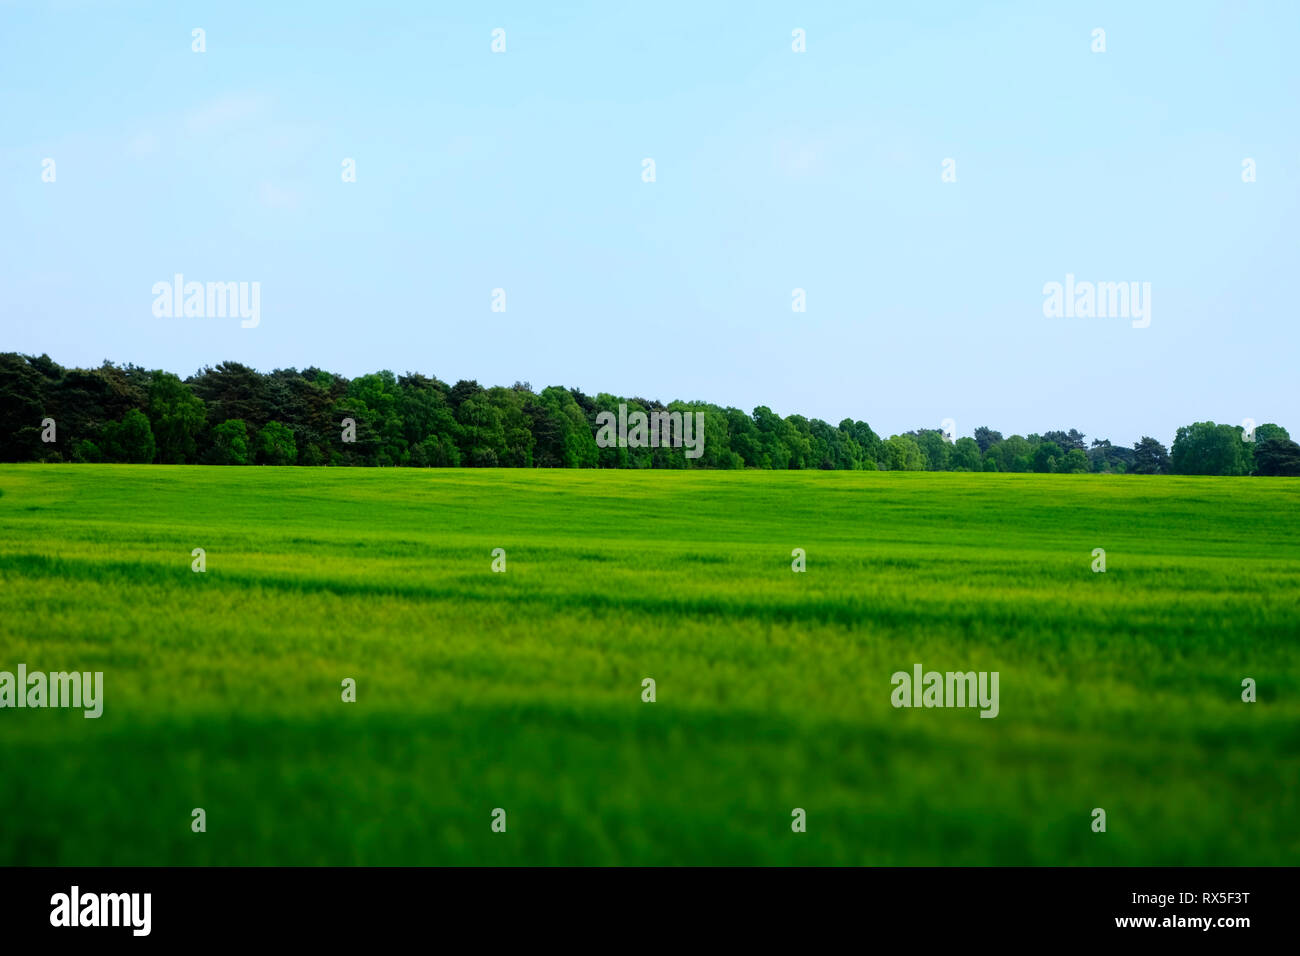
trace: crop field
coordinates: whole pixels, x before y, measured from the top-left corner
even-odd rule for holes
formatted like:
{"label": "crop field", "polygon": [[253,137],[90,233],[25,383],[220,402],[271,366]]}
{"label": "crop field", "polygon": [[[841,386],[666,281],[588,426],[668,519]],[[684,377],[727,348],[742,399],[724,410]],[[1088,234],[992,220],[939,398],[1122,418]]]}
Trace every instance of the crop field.
{"label": "crop field", "polygon": [[[0,467],[0,670],[103,672],[102,716],[88,720],[79,708],[0,708],[0,864],[616,864],[1293,865],[1300,861],[1300,485],[1293,479],[855,472],[558,471],[15,465]],[[893,707],[891,674],[923,669],[1000,674],[997,717],[970,707]],[[1242,701],[1244,679],[1256,681],[1258,701]],[[206,832],[192,830],[193,809],[205,811]],[[1106,572],[1093,572],[1095,548],[1105,549]],[[794,549],[806,552],[806,572],[793,572]],[[806,833],[791,829],[794,810],[806,813]],[[1096,808],[1106,811],[1106,832],[1093,831]],[[493,831],[495,809],[505,810],[506,832]]]}

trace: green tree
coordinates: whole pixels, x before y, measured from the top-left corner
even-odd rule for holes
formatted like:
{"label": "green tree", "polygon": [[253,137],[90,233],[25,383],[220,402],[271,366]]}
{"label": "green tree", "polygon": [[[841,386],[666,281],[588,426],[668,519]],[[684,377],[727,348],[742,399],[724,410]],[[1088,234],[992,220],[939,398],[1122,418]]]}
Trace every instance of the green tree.
{"label": "green tree", "polygon": [[932,471],[948,470],[952,447],[945,438],[942,431],[935,429],[921,429],[907,434],[914,436],[917,444],[921,449],[926,462],[925,469]]}
{"label": "green tree", "polygon": [[501,409],[490,401],[485,391],[465,396],[456,409],[456,418],[461,427],[462,441],[462,462],[471,467],[497,467],[506,449],[506,438]]}
{"label": "green tree", "polygon": [[48,414],[55,418],[59,428],[71,436],[77,434],[57,412],[47,412],[46,401],[47,384],[45,376],[27,357],[16,353],[1,353],[0,358],[0,461],[18,462],[34,460],[42,451],[41,432],[41,421]]}
{"label": "green tree", "polygon": [[335,411],[336,421],[351,417],[356,423],[356,441],[332,450],[335,456],[346,463],[387,466],[403,465],[407,458],[407,442],[399,409],[399,389],[396,377],[389,369],[361,376],[348,383],[346,394],[338,401]]}
{"label": "green tree", "polygon": [[762,448],[762,442],[753,418],[737,408],[729,407],[725,410],[727,421],[727,430],[730,437],[731,450],[740,456],[744,467],[757,468],[767,468],[771,467]]}
{"label": "green tree", "polygon": [[839,425],[840,430],[845,432],[851,437],[861,450],[860,467],[869,470],[876,470],[883,453],[883,444],[880,438],[870,427],[866,422],[850,420],[846,418]]}
{"label": "green tree", "polygon": [[961,437],[954,444],[949,463],[951,470],[956,471],[979,471],[983,470],[980,448],[976,439],[968,437]]}
{"label": "green tree", "polygon": [[753,412],[753,419],[758,433],[764,467],[780,470],[787,470],[791,465],[791,449],[783,439],[785,424],[781,418],[765,406],[757,406]]}
{"label": "green tree", "polygon": [[541,467],[595,467],[598,459],[595,437],[583,411],[569,390],[554,385],[545,389],[537,396],[529,395],[524,407],[534,442],[533,455],[534,463]]}
{"label": "green tree", "polygon": [[1273,439],[1277,439],[1290,440],[1290,435],[1286,428],[1274,423],[1266,423],[1260,425],[1255,428],[1253,436],[1255,443],[1261,443]]}
{"label": "green tree", "polygon": [[1133,469],[1133,449],[1114,445],[1108,440],[1098,439],[1093,441],[1092,445],[1087,454],[1090,462],[1092,471],[1100,473],[1124,473]]}
{"label": "green tree", "polygon": [[985,426],[980,426],[975,429],[974,438],[978,446],[981,455],[985,455],[989,448],[1003,440],[1002,434]]}
{"label": "green tree", "polygon": [[1091,464],[1085,451],[1077,447],[1069,449],[1058,468],[1059,471],[1067,473],[1088,473],[1091,469]]}
{"label": "green tree", "polygon": [[744,467],[743,458],[731,449],[730,423],[727,410],[712,404],[695,402],[689,403],[674,402],[670,407],[674,410],[680,410],[683,415],[704,413],[704,431],[702,436],[698,429],[693,427],[692,436],[701,443],[700,449],[703,453],[697,458],[686,458],[683,451],[683,462],[691,468],[739,469]]}
{"label": "green tree", "polygon": [[1032,455],[1032,470],[1037,473],[1052,473],[1060,470],[1060,464],[1065,456],[1061,448],[1053,442],[1043,441],[1034,448]]}
{"label": "green tree", "polygon": [[988,450],[987,455],[992,457],[996,464],[999,472],[1027,472],[1031,470],[1031,457],[1033,453],[1033,446],[1024,436],[1012,435],[1003,441],[993,444]]}
{"label": "green tree", "polygon": [[794,414],[782,420],[779,433],[781,440],[790,451],[789,469],[818,469],[822,451],[816,447],[809,420],[800,415]]}
{"label": "green tree", "polygon": [[459,445],[461,429],[449,400],[450,387],[436,379],[416,374],[409,374],[399,379],[399,401],[398,412],[402,422],[404,437],[410,449],[410,464],[419,467],[453,467],[460,465],[461,455]]}
{"label": "green tree", "polygon": [[1178,428],[1171,452],[1172,473],[1187,475],[1213,475],[1228,476],[1248,474],[1254,467],[1240,426],[1219,425],[1209,420]]}
{"label": "green tree", "polygon": [[914,436],[904,434],[892,436],[884,442],[884,457],[883,462],[888,470],[919,471],[926,469],[926,459]]}
{"label": "green tree", "polygon": [[204,459],[206,464],[229,465],[248,465],[252,460],[249,447],[248,436],[249,428],[242,419],[226,420],[211,430],[212,439]]}
{"label": "green tree", "polygon": [[1246,462],[1246,474],[1258,474],[1257,464],[1255,460],[1255,453],[1261,443],[1271,439],[1278,439],[1289,440],[1290,436],[1286,429],[1279,425],[1271,423],[1266,423],[1255,427],[1253,433],[1243,449]]}
{"label": "green tree", "polygon": [[291,465],[296,463],[298,455],[293,431],[280,422],[270,421],[257,431],[255,441],[257,462],[266,465]]}
{"label": "green tree", "polygon": [[487,390],[487,401],[497,411],[501,429],[501,445],[493,447],[500,466],[525,468],[533,466],[534,438],[530,429],[530,418],[525,408],[526,403],[537,400],[528,386],[520,384],[512,388],[496,387]]}
{"label": "green tree", "polygon": [[86,439],[81,439],[75,442],[72,461],[88,463],[98,463],[104,460],[103,451],[93,442]]}
{"label": "green tree", "polygon": [[1258,443],[1254,456],[1257,474],[1263,476],[1300,476],[1300,445],[1286,438],[1274,437]]}
{"label": "green tree", "polygon": [[223,362],[214,367],[206,367],[186,382],[206,406],[209,426],[229,420],[243,420],[257,427],[273,418],[273,408],[267,396],[267,378],[254,369],[236,362]]}
{"label": "green tree", "polygon": [[182,464],[197,460],[197,439],[206,423],[206,410],[204,404],[177,375],[157,369],[152,375],[148,390],[148,414],[156,444],[157,460],[161,463]]}
{"label": "green tree", "polygon": [[1085,440],[1086,436],[1074,429],[1067,431],[1048,431],[1042,435],[1042,441],[1051,442],[1060,448],[1063,455],[1074,449],[1086,450]]}
{"label": "green tree", "polygon": [[1131,472],[1146,475],[1169,473],[1170,468],[1170,459],[1166,448],[1157,440],[1148,436],[1143,436],[1134,446],[1133,451]]}
{"label": "green tree", "polygon": [[109,423],[105,429],[104,454],[110,461],[136,463],[153,463],[156,451],[156,444],[147,417],[138,409],[129,409],[120,422]]}

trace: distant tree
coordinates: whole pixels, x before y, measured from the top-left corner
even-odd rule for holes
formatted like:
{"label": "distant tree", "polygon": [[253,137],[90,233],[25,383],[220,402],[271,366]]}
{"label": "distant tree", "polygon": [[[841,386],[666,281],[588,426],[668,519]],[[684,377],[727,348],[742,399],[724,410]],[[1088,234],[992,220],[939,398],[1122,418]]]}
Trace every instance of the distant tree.
{"label": "distant tree", "polygon": [[486,395],[487,402],[495,409],[500,426],[500,444],[491,446],[501,467],[533,467],[534,437],[529,428],[530,420],[525,408],[526,401],[536,401],[536,396],[524,391],[522,386],[515,388],[494,387],[487,390]]}
{"label": "distant tree", "polygon": [[1087,454],[1080,448],[1071,448],[1066,454],[1062,463],[1058,466],[1057,470],[1066,473],[1086,473],[1092,469]]}
{"label": "distant tree", "polygon": [[783,440],[785,429],[785,422],[767,406],[757,406],[752,413],[759,440],[764,466],[779,470],[787,470],[791,463],[791,450],[788,443]]}
{"label": "distant tree", "polygon": [[196,461],[197,439],[205,425],[206,413],[203,401],[174,374],[157,369],[152,375],[148,390],[148,414],[156,444],[157,460],[162,463],[179,464]]}
{"label": "distant tree", "polygon": [[819,450],[815,448],[810,421],[803,416],[794,414],[783,420],[779,433],[782,441],[790,451],[789,469],[801,469],[818,468],[822,457]]}
{"label": "distant tree", "polygon": [[501,408],[491,400],[486,391],[481,390],[477,393],[466,395],[456,408],[456,417],[460,427],[462,439],[461,452],[462,462],[471,467],[497,467],[500,463],[500,457],[506,451],[506,437]]}
{"label": "distant tree", "polygon": [[1113,445],[1109,440],[1099,439],[1093,441],[1092,445],[1087,454],[1090,464],[1091,470],[1095,472],[1122,473],[1132,470],[1133,466],[1133,449],[1127,447]]}
{"label": "distant tree", "polygon": [[1013,435],[991,446],[985,456],[994,459],[999,472],[1027,472],[1031,470],[1031,457],[1034,447],[1024,436]]}
{"label": "distant tree", "polygon": [[985,426],[980,426],[975,429],[974,438],[978,446],[981,455],[985,454],[991,446],[1003,440],[1002,434]]}
{"label": "distant tree", "polygon": [[[674,410],[680,410],[683,415],[703,413],[705,430],[700,449],[702,453],[698,458],[688,459],[682,453],[682,461],[691,468],[735,469],[744,467],[742,458],[731,450],[731,438],[727,410],[713,404],[698,402],[687,403],[675,402],[670,406]],[[691,434],[696,440],[700,438],[698,429],[694,429]],[[593,436],[590,446],[591,452],[595,451]],[[843,467],[853,467],[847,463]],[[678,454],[670,451],[665,454]]]}
{"label": "distant tree", "polygon": [[1300,445],[1286,438],[1270,438],[1258,443],[1254,453],[1254,460],[1257,474],[1263,476],[1300,476]]}
{"label": "distant tree", "polygon": [[840,430],[846,432],[854,441],[861,450],[861,467],[870,470],[875,469],[882,456],[882,441],[866,422],[850,420],[846,418],[839,425]]}
{"label": "distant tree", "polygon": [[1253,436],[1256,443],[1260,443],[1272,439],[1278,438],[1289,441],[1291,437],[1287,429],[1277,424],[1271,423],[1267,423],[1256,426]]}
{"label": "distant tree", "polygon": [[[969,471],[1230,474],[1289,474],[1293,466],[1290,435],[1277,423],[1257,426],[1250,442],[1242,428],[1203,421],[1180,429],[1172,454],[1150,436],[1129,449],[1098,438],[1088,447],[1078,429],[1022,437],[979,426],[972,437],[949,443],[937,429],[923,429],[883,441],[866,422],[845,418],[837,425],[796,414],[782,417],[763,405],[748,413],[699,401],[671,402],[552,387],[536,393],[528,382],[488,389],[469,379],[452,385],[415,372],[398,377],[386,370],[350,379],[315,367],[261,372],[233,361],[206,368],[183,381],[169,372],[107,362],[96,368],[64,368],[49,357],[0,352],[0,461],[130,461],[363,465],[561,467],[965,470]],[[605,411],[617,415],[620,404],[630,413],[678,415],[683,423],[702,415],[706,435],[697,457],[669,444],[638,447],[596,447],[596,417]],[[57,422],[57,442],[41,441],[45,419]]]}
{"label": "distant tree", "polygon": [[[1290,436],[1286,429],[1279,425],[1272,423],[1265,423],[1255,427],[1253,432],[1243,449],[1246,466],[1246,474],[1258,474],[1255,453],[1261,443],[1271,439],[1279,439],[1289,440]],[[1247,437],[1243,428],[1243,438]]]}
{"label": "distant tree", "polygon": [[206,367],[191,378],[186,383],[203,402],[207,411],[207,421],[210,426],[229,420],[243,420],[257,427],[272,419],[273,408],[267,398],[267,378],[254,369],[236,362],[227,361],[212,367]]}
{"label": "distant tree", "polygon": [[404,438],[410,449],[410,464],[419,467],[452,467],[460,464],[461,458],[459,444],[462,434],[449,400],[450,388],[436,379],[417,374],[409,374],[398,379],[399,395],[397,411],[402,423]]}
{"label": "distant tree", "polygon": [[106,457],[111,461],[145,464],[153,462],[157,446],[147,418],[139,409],[129,409],[120,422],[109,423],[105,428],[104,451]]}
{"label": "distant tree", "polygon": [[12,462],[34,460],[41,451],[41,422],[46,413],[46,378],[25,356],[15,353],[1,353],[0,358],[0,460]]}
{"label": "distant tree", "polygon": [[291,465],[297,462],[298,455],[294,435],[291,429],[277,421],[271,421],[258,430],[255,439],[257,463],[268,465]]}
{"label": "distant tree", "polygon": [[80,439],[75,444],[72,459],[74,461],[88,463],[97,463],[103,461],[103,454],[100,448],[93,442],[86,439]]}
{"label": "distant tree", "polygon": [[583,411],[569,390],[555,386],[545,388],[539,396],[529,395],[524,407],[529,420],[531,433],[535,443],[533,454],[533,462],[540,467],[595,467],[598,459],[595,437]]}
{"label": "distant tree", "polygon": [[453,409],[457,409],[466,399],[483,393],[485,389],[473,380],[459,380],[451,389],[448,396],[448,401]]}
{"label": "distant tree", "polygon": [[810,449],[809,465],[820,470],[831,470],[853,467],[850,463],[851,456],[845,435],[821,419],[814,418],[806,420],[807,435]]}
{"label": "distant tree", "polygon": [[352,418],[356,423],[356,440],[348,446],[332,449],[350,464],[393,466],[405,464],[408,450],[399,403],[400,391],[396,376],[389,369],[360,376],[348,383],[346,394],[337,402],[334,414],[335,419]]}
{"label": "distant tree", "polygon": [[1112,443],[1105,439],[1094,439],[1087,454],[1090,470],[1096,472],[1105,472],[1110,471],[1110,456],[1113,449]]}
{"label": "distant tree", "polygon": [[1171,467],[1169,455],[1165,447],[1157,440],[1148,436],[1143,436],[1135,445],[1133,449],[1131,472],[1138,474],[1150,475],[1155,474],[1167,474]]}
{"label": "distant tree", "polygon": [[915,438],[910,435],[905,434],[892,436],[884,442],[884,458],[882,462],[888,470],[917,471],[926,470],[926,459]]}
{"label": "distant tree", "polygon": [[955,442],[950,456],[949,465],[952,471],[983,471],[981,453],[976,439],[968,437],[961,437]]}
{"label": "distant tree", "polygon": [[925,469],[932,471],[948,470],[952,449],[942,431],[937,429],[920,429],[906,434],[913,437],[920,448],[925,459]]}
{"label": "distant tree", "polygon": [[1074,449],[1086,451],[1085,435],[1072,428],[1068,432],[1060,431],[1047,431],[1041,437],[1044,442],[1050,442],[1058,446],[1063,454]]}
{"label": "distant tree", "polygon": [[576,467],[576,463],[571,465],[565,441],[565,429],[564,424],[553,403],[540,400],[535,396],[525,404],[525,411],[530,421],[530,430],[535,441],[534,464],[542,468]]}
{"label": "distant tree", "polygon": [[300,465],[317,465],[325,463],[333,453],[340,456],[344,450],[341,446],[342,415],[336,415],[336,403],[345,396],[349,382],[341,377],[315,368],[301,370],[291,369],[276,369],[265,377],[264,389],[269,420],[280,422],[293,432]]}
{"label": "distant tree", "polygon": [[212,438],[210,446],[204,458],[205,463],[223,465],[249,465],[252,459],[248,439],[248,426],[242,419],[226,420],[212,429]]}
{"label": "distant tree", "polygon": [[1050,441],[1044,441],[1035,447],[1032,456],[1032,471],[1039,473],[1050,473],[1062,470],[1060,464],[1064,458],[1064,453],[1058,445]]}
{"label": "distant tree", "polygon": [[1178,428],[1171,452],[1172,473],[1187,475],[1215,475],[1228,476],[1249,474],[1253,466],[1240,426],[1221,425],[1208,421]]}

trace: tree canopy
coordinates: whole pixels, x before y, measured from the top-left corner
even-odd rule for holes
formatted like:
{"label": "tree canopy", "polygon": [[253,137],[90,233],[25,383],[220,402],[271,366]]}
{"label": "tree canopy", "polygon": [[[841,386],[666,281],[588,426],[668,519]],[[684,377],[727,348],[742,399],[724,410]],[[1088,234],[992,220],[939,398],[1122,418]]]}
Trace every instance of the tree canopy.
{"label": "tree canopy", "polygon": [[[941,430],[924,428],[882,438],[864,421],[845,418],[836,425],[794,414],[783,418],[764,405],[749,413],[700,401],[660,401],[552,386],[536,391],[527,383],[487,387],[468,379],[450,384],[421,373],[374,372],[351,379],[317,368],[277,369],[266,374],[230,360],[201,370],[183,380],[171,372],[105,362],[98,369],[63,368],[47,356],[0,353],[0,460],[248,465],[465,467],[794,469],[1230,475],[1300,475],[1300,449],[1282,426],[1264,423],[1248,434],[1240,427],[1201,421],[1178,429],[1171,451],[1148,435],[1125,447],[1066,428],[1009,437],[984,425],[953,443]],[[705,437],[698,457],[687,457],[679,447],[600,447],[596,440],[601,412],[617,416],[620,407],[649,416],[702,415]]]}

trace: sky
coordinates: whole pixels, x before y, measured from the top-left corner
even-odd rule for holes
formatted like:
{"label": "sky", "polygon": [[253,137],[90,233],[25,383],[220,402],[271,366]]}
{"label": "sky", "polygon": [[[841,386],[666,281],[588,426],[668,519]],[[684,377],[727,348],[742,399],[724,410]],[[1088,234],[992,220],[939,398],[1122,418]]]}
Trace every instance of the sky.
{"label": "sky", "polygon": [[[508,385],[518,381],[657,399],[700,400],[828,420],[863,419],[884,435],[954,421],[959,436],[985,424],[1010,435],[1071,428],[1125,445],[1148,433],[1168,444],[1178,426],[1199,420],[1277,422],[1300,434],[1297,200],[1300,177],[1300,3],[1021,3],[254,3],[0,2],[0,347],[85,367],[109,359],[186,374],[227,359],[264,369],[317,366],[351,376],[382,369]],[[261,320],[155,316],[153,286],[180,273],[187,282],[259,282]],[[1127,317],[1045,316],[1044,286],[1078,281],[1150,283],[1150,325],[1137,329]],[[493,289],[505,289],[505,312],[493,311]],[[355,182],[343,182],[343,160],[355,160]],[[806,312],[793,311],[794,289],[805,290]],[[1243,182],[1243,160],[1254,160],[1255,182]]]}

